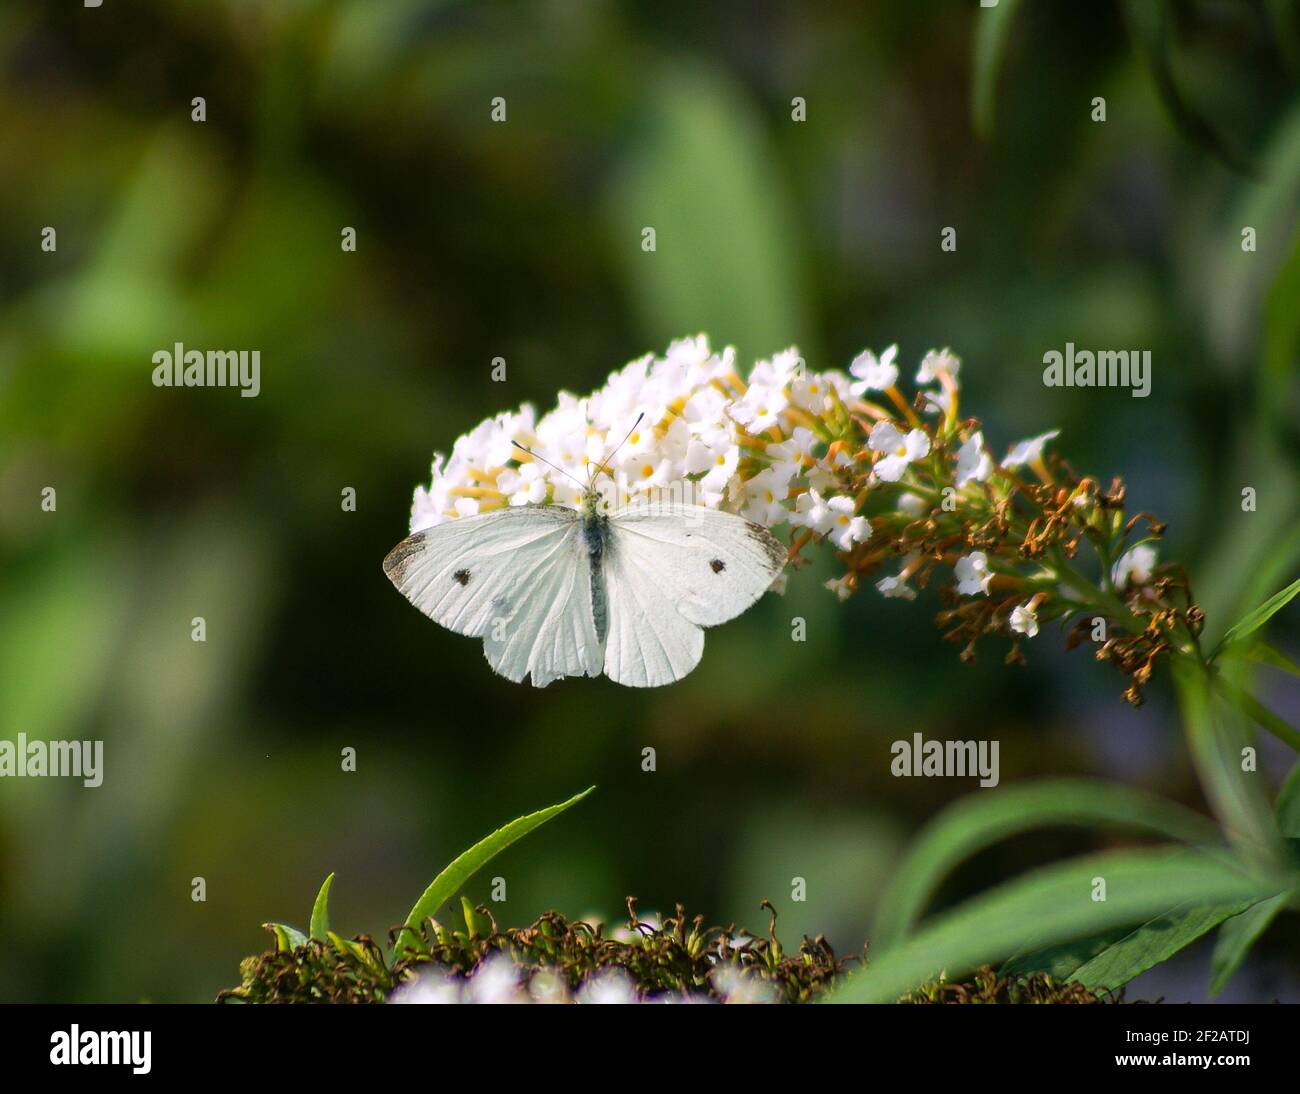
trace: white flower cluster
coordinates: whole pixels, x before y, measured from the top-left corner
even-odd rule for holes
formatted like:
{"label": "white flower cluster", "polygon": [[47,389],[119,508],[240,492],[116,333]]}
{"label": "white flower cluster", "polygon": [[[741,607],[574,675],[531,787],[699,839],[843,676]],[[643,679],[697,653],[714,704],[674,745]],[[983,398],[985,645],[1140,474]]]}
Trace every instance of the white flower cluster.
{"label": "white flower cluster", "polygon": [[[746,381],[738,374],[734,349],[712,350],[705,335],[674,341],[662,357],[647,355],[610,374],[605,386],[583,398],[561,391],[557,405],[541,417],[530,403],[487,420],[456,440],[449,456],[435,455],[430,485],[415,489],[410,532],[506,506],[557,504],[580,508],[587,484],[600,487],[616,508],[647,494],[738,513],[767,528],[787,524],[826,539],[846,553],[872,536],[872,525],[859,511],[864,497],[853,495],[847,470],[868,468],[870,484],[897,483],[932,453],[933,428],[924,428],[898,389],[897,345],[878,356],[864,349],[847,370],[809,371],[795,347],[755,364]],[[928,414],[943,414],[953,428],[961,360],[946,349],[926,353],[914,377]],[[952,477],[958,491],[990,481],[998,466],[985,448],[982,433],[974,431],[958,448]],[[982,552],[974,552],[956,565],[960,595],[987,595],[993,575]],[[1039,462],[1055,431],[1016,444],[999,466],[1006,471]],[[907,583],[919,557],[909,556],[898,573],[876,582],[884,596],[912,599],[916,592]],[[871,419],[862,452],[830,440],[841,433],[850,413]],[[894,503],[902,514],[919,517],[928,504],[915,493],[903,492]],[[893,411],[869,401],[882,392],[906,420],[901,429]],[[827,584],[843,598],[852,594],[853,582],[843,577]]]}
{"label": "white flower cluster", "polygon": [[[704,335],[674,342],[663,357],[645,356],[612,373],[604,387],[583,398],[561,392],[557,406],[540,418],[531,404],[489,419],[456,441],[449,457],[435,456],[430,486],[416,488],[410,531],[507,505],[553,503],[580,507],[583,487],[617,446],[607,466],[618,488],[620,505],[641,492],[674,489],[687,502],[729,510],[770,528],[788,521],[829,537],[843,550],[871,534],[867,521],[854,515],[854,499],[832,493],[838,482],[834,461],[814,456],[819,420],[837,402],[850,397],[850,378],[839,371],[810,372],[795,348],[756,363],[746,383],[737,372],[733,348],[714,353]],[[799,476],[819,491],[795,511],[788,507],[792,482]],[[742,477],[739,464],[750,451],[762,454],[762,469]]]}

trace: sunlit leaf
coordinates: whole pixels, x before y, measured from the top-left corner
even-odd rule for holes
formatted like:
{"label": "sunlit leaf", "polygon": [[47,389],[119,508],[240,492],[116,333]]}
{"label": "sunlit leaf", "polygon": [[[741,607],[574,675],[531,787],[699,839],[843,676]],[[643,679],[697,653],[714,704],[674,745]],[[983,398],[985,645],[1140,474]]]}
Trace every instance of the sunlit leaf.
{"label": "sunlit leaf", "polygon": [[332,931],[326,931],[325,938],[342,956],[351,956],[375,972],[382,971],[381,963],[372,951],[352,940],[344,938]]}
{"label": "sunlit leaf", "polygon": [[1003,788],[995,795],[974,795],[951,805],[921,834],[883,899],[871,938],[877,951],[898,942],[912,927],[941,882],[954,866],[983,848],[1020,832],[1053,825],[1124,825],[1192,843],[1216,841],[1219,833],[1211,822],[1190,810],[1144,791],[1116,784],[1080,779],[1056,779]]}
{"label": "sunlit leaf", "polygon": [[1300,579],[1297,579],[1251,611],[1228,630],[1220,644],[1220,649],[1241,640],[1258,629],[1300,593]]}
{"label": "sunlit leaf", "polygon": [[[1189,849],[1160,849],[1101,854],[1054,865],[1009,882],[925,923],[917,933],[870,962],[865,970],[851,975],[832,997],[835,1002],[888,1002],[944,974],[954,979],[985,963],[998,963],[1010,954],[1142,922],[1172,906],[1223,904],[1259,899],[1274,894],[1285,885],[1281,879],[1249,872],[1226,854]],[[1099,878],[1106,884],[1105,900],[1094,899]]]}
{"label": "sunlit leaf", "polygon": [[1258,664],[1275,668],[1293,675],[1300,676],[1300,665],[1284,653],[1262,641],[1241,641],[1225,647],[1219,655],[1220,660],[1240,658]]}
{"label": "sunlit leaf", "polygon": [[1249,900],[1230,904],[1212,904],[1174,910],[1155,917],[1118,940],[1074,971],[1070,978],[1094,990],[1102,988],[1117,989],[1135,977],[1167,959],[1226,920],[1249,907]]}
{"label": "sunlit leaf", "polygon": [[335,875],[332,871],[324,881],[313,904],[310,921],[310,937],[317,939],[325,939],[330,930],[328,904],[329,894]]}
{"label": "sunlit leaf", "polygon": [[399,956],[418,945],[421,924],[425,919],[433,916],[442,905],[451,900],[478,870],[507,847],[588,796],[596,788],[593,786],[566,801],[519,818],[492,833],[461,854],[434,879],[409,912],[395,946],[395,956]]}
{"label": "sunlit leaf", "polygon": [[276,923],[267,923],[262,926],[273,933],[277,941],[277,949],[281,952],[287,952],[307,944],[309,938],[300,931],[288,925]]}
{"label": "sunlit leaf", "polygon": [[[798,240],[761,123],[752,103],[721,72],[686,67],[647,86],[647,115],[612,183],[609,206],[611,226],[628,293],[641,316],[647,344],[657,345],[688,332],[707,331],[716,346],[730,344],[755,355],[770,355],[796,342],[811,359],[817,352],[804,304],[796,250]],[[643,250],[646,229],[655,231],[655,251]]]}

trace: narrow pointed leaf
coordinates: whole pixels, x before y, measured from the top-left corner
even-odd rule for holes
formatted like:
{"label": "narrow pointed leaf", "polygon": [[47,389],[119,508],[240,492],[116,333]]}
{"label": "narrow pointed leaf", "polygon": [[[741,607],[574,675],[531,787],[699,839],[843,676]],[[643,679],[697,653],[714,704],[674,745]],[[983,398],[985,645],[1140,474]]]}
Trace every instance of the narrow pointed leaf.
{"label": "narrow pointed leaf", "polygon": [[[1138,924],[1174,905],[1224,904],[1270,897],[1284,886],[1282,879],[1251,872],[1222,852],[1162,848],[1088,856],[1042,869],[998,887],[926,922],[917,933],[873,960],[863,971],[852,974],[832,995],[833,1002],[889,1002],[944,974],[958,979],[984,963],[999,963],[1011,953],[1098,934],[1114,928]],[[1094,900],[1098,878],[1106,880],[1105,900]]]}
{"label": "narrow pointed leaf", "polygon": [[[1224,922],[1219,932],[1211,964],[1210,995],[1217,995],[1239,969],[1252,948],[1293,894],[1283,893],[1258,903]],[[1300,763],[1296,763],[1281,789],[1275,805],[1275,814],[1281,834],[1292,839],[1300,838]]]}
{"label": "narrow pointed leaf", "polygon": [[1240,660],[1275,668],[1296,676],[1300,676],[1300,665],[1283,652],[1262,641],[1247,641],[1243,640],[1224,647],[1218,655],[1218,661]]}
{"label": "narrow pointed leaf", "polygon": [[499,853],[524,836],[583,799],[594,790],[593,786],[566,801],[516,819],[483,839],[461,854],[434,879],[410,911],[395,944],[394,957],[399,957],[417,946],[422,922],[455,896],[478,870]]}
{"label": "narrow pointed leaf", "polygon": [[1282,893],[1257,903],[1225,921],[1220,929],[1211,963],[1210,996],[1217,995],[1241,966],[1252,947],[1286,903],[1289,894]]}
{"label": "narrow pointed leaf", "polygon": [[277,941],[277,948],[279,952],[289,952],[308,943],[308,937],[293,927],[284,924],[274,923],[267,923],[262,926],[274,934]]}
{"label": "narrow pointed leaf", "polygon": [[995,795],[976,795],[963,799],[942,812],[919,837],[882,900],[872,935],[873,948],[878,952],[900,941],[913,927],[945,876],[959,863],[979,851],[1003,839],[1028,830],[1055,825],[1121,825],[1191,843],[1216,842],[1219,833],[1209,820],[1182,806],[1137,789],[1098,780],[1078,779],[1052,779],[1005,787]]}
{"label": "narrow pointed leaf", "polygon": [[1257,780],[1242,771],[1240,758],[1247,739],[1233,708],[1241,709],[1241,697],[1235,697],[1232,705],[1217,701],[1212,685],[1214,681],[1201,663],[1189,658],[1179,658],[1172,665],[1187,742],[1203,788],[1214,812],[1230,841],[1242,850],[1254,854],[1277,855],[1278,832],[1272,809]]}
{"label": "narrow pointed leaf", "polygon": [[311,914],[309,930],[312,938],[324,940],[330,931],[328,906],[329,894],[335,875],[332,871],[323,883],[314,902]]}
{"label": "narrow pointed leaf", "polygon": [[1068,980],[1076,970],[1122,939],[1129,932],[1124,928],[1117,928],[1103,933],[1027,952],[1017,952],[1006,961],[998,971],[1003,975],[1029,975],[1035,973],[1046,973],[1059,983]]}
{"label": "narrow pointed leaf", "polygon": [[1298,579],[1269,598],[1238,621],[1225,635],[1219,646],[1220,650],[1256,631],[1300,593],[1300,579]]}
{"label": "narrow pointed leaf", "polygon": [[1300,761],[1293,768],[1279,792],[1275,806],[1275,813],[1280,831],[1285,836],[1293,839],[1300,838]]}
{"label": "narrow pointed leaf", "polygon": [[1160,963],[1228,919],[1249,907],[1249,900],[1226,905],[1209,905],[1179,909],[1157,916],[1126,935],[1074,971],[1070,978],[1093,990],[1105,988],[1117,989],[1139,974]]}

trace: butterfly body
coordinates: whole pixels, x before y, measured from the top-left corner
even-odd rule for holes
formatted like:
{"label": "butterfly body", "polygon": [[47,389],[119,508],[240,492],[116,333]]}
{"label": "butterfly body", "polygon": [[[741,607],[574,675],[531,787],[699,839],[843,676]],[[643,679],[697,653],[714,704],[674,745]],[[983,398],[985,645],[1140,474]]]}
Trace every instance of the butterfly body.
{"label": "butterfly body", "polygon": [[458,518],[413,534],[393,549],[383,563],[388,578],[418,609],[451,631],[483,638],[485,655],[496,672],[520,683],[527,675],[538,688],[564,676],[605,675],[626,686],[660,686],[680,679],[695,667],[703,653],[703,627],[718,625],[742,613],[764,593],[785,565],[785,549],[767,530],[733,514],[680,503],[642,503],[611,514],[597,490],[586,489],[580,510],[558,505],[519,506]]}
{"label": "butterfly body", "polygon": [[582,514],[582,532],[589,558],[593,620],[598,640],[603,644],[607,635],[608,621],[606,592],[603,565],[606,548],[610,535],[609,517],[603,512],[598,492],[588,489],[584,495]]}

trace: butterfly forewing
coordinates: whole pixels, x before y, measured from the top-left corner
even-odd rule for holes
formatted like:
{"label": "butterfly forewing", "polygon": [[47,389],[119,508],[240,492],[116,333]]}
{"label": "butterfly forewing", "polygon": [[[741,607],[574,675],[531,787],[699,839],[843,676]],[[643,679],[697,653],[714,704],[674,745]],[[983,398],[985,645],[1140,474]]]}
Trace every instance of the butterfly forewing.
{"label": "butterfly forewing", "polygon": [[686,619],[700,626],[715,626],[742,614],[768,590],[785,565],[786,551],[780,542],[764,528],[731,513],[680,504],[656,504],[628,510],[611,518],[613,548],[634,559],[640,568],[652,575],[654,583]]}
{"label": "butterfly forewing", "polygon": [[656,686],[673,682],[690,672],[702,656],[704,637],[701,628],[721,624],[744,612],[768,589],[785,564],[785,549],[767,530],[732,514],[693,506],[659,503],[627,510],[611,517],[605,563],[609,624],[605,655],[605,674],[629,686]]}
{"label": "butterfly forewing", "polygon": [[578,512],[561,506],[511,508],[453,520],[414,534],[395,547],[385,560],[384,570],[400,592],[427,616],[457,633],[484,638],[485,655],[496,671],[517,683],[530,673],[536,687],[566,675],[599,675],[603,654],[593,621],[589,566]]}

